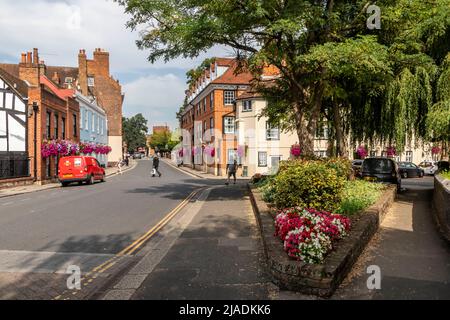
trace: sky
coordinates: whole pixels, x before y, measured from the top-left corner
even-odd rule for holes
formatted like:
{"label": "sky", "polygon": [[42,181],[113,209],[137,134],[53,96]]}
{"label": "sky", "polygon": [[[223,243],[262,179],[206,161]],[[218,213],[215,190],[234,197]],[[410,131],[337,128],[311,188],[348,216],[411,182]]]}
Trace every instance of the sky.
{"label": "sky", "polygon": [[128,117],[141,112],[147,120],[149,128],[155,125],[168,125],[173,129],[179,126],[174,115],[182,104],[186,87],[186,71],[197,66],[204,58],[214,56],[228,57],[232,55],[232,50],[222,47],[215,47],[194,59],[176,59],[166,63],[159,61],[152,64],[147,60],[149,52],[139,50],[134,42],[140,37],[138,33],[126,28],[125,24],[130,17],[124,13],[124,8],[111,0],[0,0],[0,63],[18,63],[22,52],[30,51],[34,48],[38,48],[40,57],[48,65],[77,66],[78,49],[85,49],[88,57],[92,59],[92,54],[95,48],[102,48],[110,52],[110,69],[112,76],[120,81],[125,97],[123,108],[123,115]]}

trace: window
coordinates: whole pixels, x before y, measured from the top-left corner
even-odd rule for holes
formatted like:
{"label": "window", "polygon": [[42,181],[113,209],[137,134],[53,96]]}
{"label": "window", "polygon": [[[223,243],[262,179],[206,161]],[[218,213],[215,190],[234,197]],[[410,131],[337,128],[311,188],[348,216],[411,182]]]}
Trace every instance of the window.
{"label": "window", "polygon": [[90,76],[89,78],[88,76],[88,86],[90,87],[94,87],[95,82],[94,77]]}
{"label": "window", "polygon": [[244,112],[248,112],[252,111],[252,101],[250,100],[244,100],[243,102],[242,111]]}
{"label": "window", "polygon": [[203,132],[205,132],[207,128],[206,119],[203,123]]}
{"label": "window", "polygon": [[314,153],[317,157],[321,158],[325,158],[327,155],[327,151],[325,150],[317,150],[319,151],[314,151]]}
{"label": "window", "polygon": [[258,167],[267,167],[267,152],[258,152]]}
{"label": "window", "polygon": [[234,91],[226,90],[224,92],[224,105],[232,105],[234,103],[235,99],[235,93]]}
{"label": "window", "polygon": [[235,117],[224,117],[224,133],[227,134],[234,134],[235,132]]}
{"label": "window", "polygon": [[102,134],[103,136],[104,130],[104,119],[101,119],[100,126],[100,134]]}
{"label": "window", "polygon": [[62,125],[61,127],[62,139],[66,139],[66,120],[63,116],[61,120],[61,125]]}
{"label": "window", "polygon": [[80,108],[80,117],[82,120],[80,123],[80,129],[83,129],[84,120],[83,122],[84,116],[84,109]]}
{"label": "window", "polygon": [[206,112],[206,108],[207,102],[206,96],[203,101],[203,111]]}
{"label": "window", "polygon": [[92,132],[95,132],[95,120],[96,116],[93,112],[92,114],[91,123],[91,128]]}
{"label": "window", "polygon": [[51,112],[47,112],[46,115],[46,138],[49,139],[50,139],[51,135],[51,123],[50,125],[51,119]]}
{"label": "window", "polygon": [[214,92],[215,91],[211,92],[210,97],[210,110],[213,110],[214,106]]}
{"label": "window", "polygon": [[73,114],[73,136],[76,137],[77,135],[77,115],[75,114]]}
{"label": "window", "polygon": [[56,139],[60,138],[58,136],[59,123],[59,119],[58,115],[55,114],[54,117],[54,138]]}
{"label": "window", "polygon": [[97,134],[100,134],[100,123],[101,119],[98,115],[97,120]]}
{"label": "window", "polygon": [[406,151],[406,162],[412,162],[413,160],[413,152],[411,151]]}
{"label": "window", "polygon": [[277,172],[279,168],[279,164],[281,160],[281,156],[271,156],[271,166],[272,170],[270,170],[274,173],[276,173]]}
{"label": "window", "polygon": [[266,140],[279,140],[280,138],[280,132],[278,127],[270,124],[269,122],[266,122]]}
{"label": "window", "polygon": [[212,116],[210,119],[210,129],[213,129],[214,127],[214,119]]}
{"label": "window", "polygon": [[84,113],[84,124],[85,122],[84,128],[85,130],[89,130],[89,114],[87,110],[85,110]]}

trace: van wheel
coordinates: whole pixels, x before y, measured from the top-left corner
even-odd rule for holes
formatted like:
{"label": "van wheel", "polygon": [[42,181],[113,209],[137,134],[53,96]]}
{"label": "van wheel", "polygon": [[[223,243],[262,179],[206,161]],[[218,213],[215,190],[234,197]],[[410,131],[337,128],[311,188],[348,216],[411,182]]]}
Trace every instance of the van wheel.
{"label": "van wheel", "polygon": [[106,182],[106,175],[103,175],[101,181],[102,182]]}
{"label": "van wheel", "polygon": [[66,182],[61,182],[62,187],[67,187],[68,185],[68,183]]}
{"label": "van wheel", "polygon": [[87,184],[90,185],[94,184],[94,178],[91,174],[91,177],[90,175],[87,181]]}

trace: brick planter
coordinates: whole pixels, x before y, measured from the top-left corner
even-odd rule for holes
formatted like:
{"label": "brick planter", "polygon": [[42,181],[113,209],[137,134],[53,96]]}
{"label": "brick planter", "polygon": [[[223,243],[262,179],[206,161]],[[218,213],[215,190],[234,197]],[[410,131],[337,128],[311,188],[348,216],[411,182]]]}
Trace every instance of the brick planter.
{"label": "brick planter", "polygon": [[433,211],[434,219],[440,231],[446,240],[450,242],[450,180],[446,179],[439,175],[436,175],[434,179],[433,207]]}
{"label": "brick planter", "polygon": [[330,297],[350,271],[352,267],[373,236],[377,231],[388,209],[395,199],[396,193],[396,186],[390,186],[375,204],[356,217],[352,218],[352,227],[348,236],[338,242],[332,252],[327,256],[322,264],[309,264],[291,259],[283,249],[283,243],[275,236],[274,213],[262,199],[259,190],[248,184],[253,209],[259,228],[262,240],[269,273],[273,280],[280,288],[323,297]]}

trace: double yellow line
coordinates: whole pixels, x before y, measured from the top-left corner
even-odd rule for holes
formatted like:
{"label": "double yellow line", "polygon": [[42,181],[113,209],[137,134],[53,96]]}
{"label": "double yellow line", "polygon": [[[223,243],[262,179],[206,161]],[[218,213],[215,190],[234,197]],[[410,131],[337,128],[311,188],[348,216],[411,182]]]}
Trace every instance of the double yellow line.
{"label": "double yellow line", "polygon": [[180,211],[194,196],[199,192],[204,188],[194,191],[175,208],[171,211],[162,219],[151,229],[146,233],[131,244],[127,247],[118,253],[117,256],[131,255],[138,249],[148,240],[155,234],[160,230]]}
{"label": "double yellow line", "polygon": [[[100,274],[104,272],[113,266],[124,256],[130,256],[159,231],[179,212],[185,207],[187,203],[201,191],[205,189],[205,187],[194,191],[186,198],[175,208],[171,211],[163,218],[151,229],[113,257],[93,269],[89,272],[82,278],[82,282],[86,285],[90,283]],[[53,299],[59,300],[66,296],[67,291],[58,296]],[[78,291],[76,291],[71,294],[76,295]]]}

